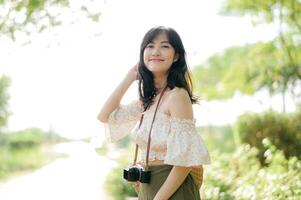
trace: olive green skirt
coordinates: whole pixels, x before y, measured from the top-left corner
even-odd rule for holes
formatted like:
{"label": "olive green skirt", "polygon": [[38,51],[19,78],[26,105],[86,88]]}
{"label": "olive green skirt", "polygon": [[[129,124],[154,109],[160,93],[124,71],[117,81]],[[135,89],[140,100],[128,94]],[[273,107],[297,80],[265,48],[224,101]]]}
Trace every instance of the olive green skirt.
{"label": "olive green skirt", "polygon": [[[156,194],[167,178],[173,166],[169,165],[160,165],[156,166],[150,166],[149,169],[151,172],[151,179],[150,183],[140,183],[138,198],[138,200],[153,200]],[[195,184],[191,175],[189,174],[181,185],[176,191],[169,199],[170,200],[200,200],[200,196],[199,191],[196,184]]]}

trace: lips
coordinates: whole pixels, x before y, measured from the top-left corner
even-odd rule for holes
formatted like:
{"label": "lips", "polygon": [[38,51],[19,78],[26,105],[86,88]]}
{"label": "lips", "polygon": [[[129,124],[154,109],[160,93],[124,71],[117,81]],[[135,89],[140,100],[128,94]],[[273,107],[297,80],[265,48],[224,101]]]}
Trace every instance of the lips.
{"label": "lips", "polygon": [[162,59],[149,59],[149,61],[165,61]]}

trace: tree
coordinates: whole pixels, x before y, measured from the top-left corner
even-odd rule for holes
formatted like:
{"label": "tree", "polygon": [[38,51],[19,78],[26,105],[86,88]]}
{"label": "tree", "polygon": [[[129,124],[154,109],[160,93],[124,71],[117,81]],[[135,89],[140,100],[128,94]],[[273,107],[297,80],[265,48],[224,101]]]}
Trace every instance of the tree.
{"label": "tree", "polygon": [[194,68],[193,73],[195,78],[194,83],[196,91],[201,91],[204,98],[208,100],[217,99],[226,99],[232,97],[237,90],[242,91],[248,94],[253,94],[255,90],[250,84],[246,84],[246,67],[241,67],[246,65],[245,61],[249,51],[252,45],[248,46],[242,46],[232,47],[227,49],[222,53],[213,55],[203,64]]}
{"label": "tree", "polygon": [[[236,90],[246,94],[252,94],[256,91],[264,87],[269,89],[270,94],[278,93],[282,93],[283,99],[283,111],[285,111],[285,95],[289,87],[294,96],[301,95],[295,93],[295,89],[300,82],[301,76],[301,2],[294,0],[288,1],[280,0],[256,1],[244,0],[240,1],[234,0],[227,0],[222,7],[221,13],[225,15],[236,15],[241,16],[250,15],[255,25],[259,23],[273,23],[278,24],[279,29],[278,36],[270,41],[265,43],[259,42],[255,44],[230,48],[225,51],[223,55],[217,55],[210,58],[207,64],[200,66],[195,69],[197,80],[203,80],[196,84],[201,85],[198,90],[207,93],[205,97],[209,99],[216,98],[227,98],[232,97]],[[217,72],[218,66],[215,65],[223,66],[221,71]],[[204,79],[204,76],[210,77],[211,82]],[[209,89],[201,88],[203,86]]]}
{"label": "tree", "polygon": [[[0,0],[0,35],[5,35],[9,37],[14,40],[16,39],[16,35],[20,33],[24,33],[28,35],[33,32],[41,32],[46,29],[63,24],[60,18],[61,12],[66,12],[66,8],[70,8],[70,0],[5,0]],[[81,10],[86,14],[86,16],[94,21],[98,21],[99,19],[100,13],[99,9],[93,9],[94,11],[87,6],[97,1],[90,0],[86,0],[82,2]]]}
{"label": "tree", "polygon": [[262,23],[271,23],[278,24],[278,36],[274,41],[276,47],[278,47],[278,56],[279,63],[274,68],[273,72],[278,78],[277,80],[271,84],[277,84],[283,96],[283,111],[285,111],[285,94],[290,84],[294,87],[300,82],[301,78],[301,2],[298,0],[273,0],[261,1],[257,0],[253,1],[247,0],[238,1],[234,0],[226,0],[222,9],[222,13],[226,14],[242,16],[249,15],[252,17],[255,24]]}

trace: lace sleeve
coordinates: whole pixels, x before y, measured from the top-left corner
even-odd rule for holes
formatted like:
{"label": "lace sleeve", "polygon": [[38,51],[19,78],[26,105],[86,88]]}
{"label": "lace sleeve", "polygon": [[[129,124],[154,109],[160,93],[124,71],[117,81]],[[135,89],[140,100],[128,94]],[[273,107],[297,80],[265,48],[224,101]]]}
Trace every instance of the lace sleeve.
{"label": "lace sleeve", "polygon": [[172,117],[171,120],[171,126],[169,135],[167,141],[167,151],[164,163],[167,164],[181,166],[198,166],[204,164],[210,164],[210,157],[207,149],[202,139],[198,134],[195,125],[195,119],[183,119]]}
{"label": "lace sleeve", "polygon": [[120,107],[114,110],[110,115],[107,123],[104,124],[105,128],[105,132],[107,140],[111,142],[114,142],[121,139],[131,132],[131,131],[135,126],[140,118],[142,110],[143,109],[141,104],[139,100],[135,101],[133,101],[129,104],[125,105],[120,105]]}

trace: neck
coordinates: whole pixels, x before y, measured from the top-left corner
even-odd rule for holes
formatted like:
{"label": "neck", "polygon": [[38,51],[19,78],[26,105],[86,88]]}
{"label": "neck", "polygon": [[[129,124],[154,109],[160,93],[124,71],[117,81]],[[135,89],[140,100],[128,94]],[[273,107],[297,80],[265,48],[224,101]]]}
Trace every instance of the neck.
{"label": "neck", "polygon": [[167,77],[155,77],[154,81],[155,87],[159,93],[160,92],[161,92],[167,84]]}

